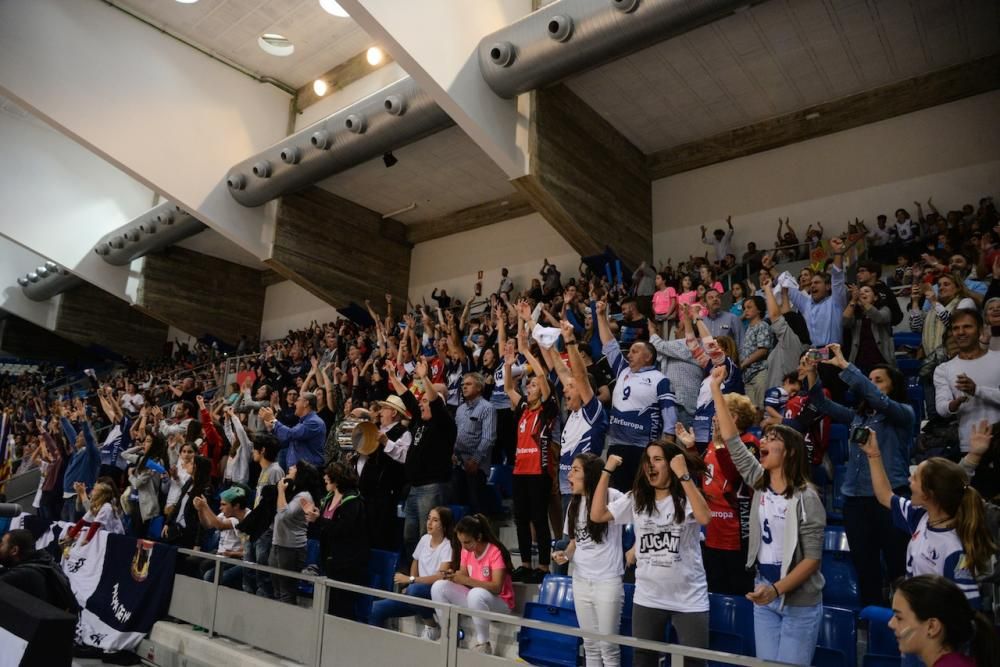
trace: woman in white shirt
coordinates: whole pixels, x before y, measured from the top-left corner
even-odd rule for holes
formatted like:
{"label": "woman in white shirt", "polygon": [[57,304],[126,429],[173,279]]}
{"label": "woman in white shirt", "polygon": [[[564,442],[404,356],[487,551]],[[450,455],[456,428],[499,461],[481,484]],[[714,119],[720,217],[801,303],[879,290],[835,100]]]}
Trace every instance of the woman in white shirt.
{"label": "woman in white shirt", "polygon": [[[397,572],[395,576],[395,583],[405,589],[407,595],[431,600],[431,587],[434,582],[443,579],[442,570],[457,570],[459,565],[456,558],[461,553],[454,530],[454,520],[451,510],[444,506],[437,506],[429,512],[426,523],[426,532],[419,541],[414,551],[409,575]],[[369,622],[372,626],[385,627],[387,619],[417,615],[426,626],[425,637],[435,642],[440,636],[440,628],[434,618],[434,608],[408,604],[393,600],[383,599],[375,602],[372,607]]]}
{"label": "woman in white shirt", "polygon": [[[581,629],[608,635],[618,634],[623,596],[622,576],[624,572],[622,545],[622,525],[612,520],[606,523],[593,521],[590,516],[594,496],[603,473],[604,460],[592,454],[586,453],[574,457],[568,475],[572,496],[565,520],[564,533],[572,537],[565,551],[554,552],[553,558],[559,565],[573,560],[573,592],[577,617]],[[616,643],[584,639],[584,650],[587,667],[617,667],[620,663],[620,649]],[[608,500],[612,504],[624,494],[612,488],[608,490]]]}
{"label": "woman in white shirt", "polygon": [[[700,546],[700,528],[710,522],[710,511],[689,470],[693,470],[695,476],[704,475],[704,466],[700,459],[670,442],[654,442],[646,446],[632,490],[609,503],[608,494],[611,473],[623,462],[620,457],[612,455],[604,468],[592,502],[591,519],[596,522],[633,523],[636,537],[636,586],[632,612],[633,637],[665,642],[667,625],[672,624],[681,645],[704,648],[708,646],[709,599]],[[634,664],[638,667],[656,667],[660,656],[654,651],[636,649]],[[685,659],[686,667],[703,664],[700,660]]]}

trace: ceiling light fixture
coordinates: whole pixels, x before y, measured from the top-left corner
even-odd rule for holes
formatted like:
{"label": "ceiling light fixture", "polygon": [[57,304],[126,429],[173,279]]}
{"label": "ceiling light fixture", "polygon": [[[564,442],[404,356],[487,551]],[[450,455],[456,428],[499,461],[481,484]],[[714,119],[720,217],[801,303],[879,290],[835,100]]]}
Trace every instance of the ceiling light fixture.
{"label": "ceiling light fixture", "polygon": [[316,79],[313,84],[313,89],[315,94],[320,97],[324,96],[328,90],[328,86],[326,82],[321,79]]}
{"label": "ceiling light fixture", "polygon": [[383,54],[382,50],[378,47],[373,46],[367,50],[366,57],[369,64],[373,66],[379,65],[383,59]]}
{"label": "ceiling light fixture", "polygon": [[197,0],[175,0],[179,3],[184,4],[193,4],[199,1]]}
{"label": "ceiling light fixture", "polygon": [[336,0],[318,0],[323,10],[332,15],[339,18],[349,18],[349,15]]}
{"label": "ceiling light fixture", "polygon": [[267,53],[274,56],[283,57],[288,56],[294,53],[295,47],[289,39],[282,35],[274,33],[266,33],[258,37],[258,44],[261,49]]}
{"label": "ceiling light fixture", "polygon": [[385,153],[382,158],[386,168],[390,168],[398,163],[398,160],[391,151]]}

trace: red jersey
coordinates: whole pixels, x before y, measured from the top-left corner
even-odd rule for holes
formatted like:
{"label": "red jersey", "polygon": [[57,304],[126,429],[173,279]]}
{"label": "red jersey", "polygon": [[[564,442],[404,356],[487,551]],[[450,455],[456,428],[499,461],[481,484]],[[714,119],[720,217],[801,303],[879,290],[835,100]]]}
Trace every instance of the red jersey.
{"label": "red jersey", "polygon": [[517,421],[517,433],[515,459],[513,475],[533,475],[548,474],[549,444],[551,437],[553,423],[557,410],[555,402],[551,398],[534,409],[529,408],[526,398],[522,399],[515,409]]}
{"label": "red jersey", "polygon": [[[735,467],[728,450],[725,446],[718,448],[710,444],[705,453],[704,460],[707,467],[702,486],[702,490],[711,514],[711,520],[705,531],[705,546],[721,550],[737,551],[741,549],[742,542],[749,537],[749,502],[753,491],[747,487]],[[740,437],[753,450],[758,441],[751,433]]]}

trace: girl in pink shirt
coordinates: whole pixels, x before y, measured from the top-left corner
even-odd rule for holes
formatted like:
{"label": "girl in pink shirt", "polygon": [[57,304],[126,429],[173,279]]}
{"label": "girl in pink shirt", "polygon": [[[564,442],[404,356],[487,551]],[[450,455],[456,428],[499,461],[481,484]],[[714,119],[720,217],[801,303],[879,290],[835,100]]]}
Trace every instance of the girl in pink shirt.
{"label": "girl in pink shirt", "polygon": [[676,320],[677,298],[677,293],[674,288],[667,285],[667,275],[661,272],[656,274],[655,281],[656,290],[652,296],[652,303],[655,319],[661,325],[663,336],[668,339],[672,320]]}
{"label": "girl in pink shirt", "polygon": [[[460,569],[456,572],[449,569],[444,572],[444,579],[434,582],[431,588],[431,597],[435,602],[447,603],[476,610],[508,613],[514,609],[514,596],[511,574],[513,568],[510,553],[494,534],[487,518],[481,514],[467,516],[458,522],[455,531],[462,548]],[[489,620],[473,616],[476,639],[475,651],[492,655]]]}

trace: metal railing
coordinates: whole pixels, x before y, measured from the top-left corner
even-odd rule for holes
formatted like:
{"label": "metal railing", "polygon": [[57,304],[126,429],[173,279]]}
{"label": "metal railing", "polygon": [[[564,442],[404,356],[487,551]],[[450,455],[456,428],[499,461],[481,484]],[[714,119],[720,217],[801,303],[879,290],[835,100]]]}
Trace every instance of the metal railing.
{"label": "metal railing", "polygon": [[[169,614],[179,620],[206,627],[209,637],[224,636],[317,667],[323,664],[329,648],[326,642],[343,633],[351,645],[337,643],[337,662],[347,664],[351,662],[344,652],[359,651],[369,661],[379,664],[373,653],[375,647],[362,641],[366,633],[376,633],[373,637],[395,642],[404,640],[413,651],[425,651],[434,646],[444,659],[440,664],[450,667],[466,664],[473,654],[459,648],[460,617],[482,618],[496,623],[544,631],[580,638],[614,643],[624,647],[648,650],[667,655],[670,667],[682,667],[686,658],[750,667],[768,667],[781,664],[750,657],[614,634],[610,635],[520,617],[515,615],[476,610],[408,595],[346,583],[207,553],[181,548],[179,552],[194,558],[213,561],[213,574],[210,593],[211,605],[206,614],[202,601],[193,599],[204,593],[206,583],[182,582],[175,576],[175,590]],[[437,614],[441,628],[441,639],[432,643],[417,637],[332,616],[326,613],[328,588],[400,602],[415,606],[433,609]],[[220,587],[223,564],[313,583],[314,590],[311,610]],[[270,619],[277,617],[286,618],[291,624],[295,619],[310,616],[311,637],[309,654],[286,655],[276,649],[276,637],[272,634],[258,635],[254,630],[259,624],[248,616],[261,611],[272,629],[278,630]],[[221,596],[246,595],[254,604],[240,604],[237,608],[244,618],[230,619],[231,632],[220,632],[219,606]],[[272,605],[281,605],[282,614],[267,614]],[[301,635],[301,626],[294,629]]]}

